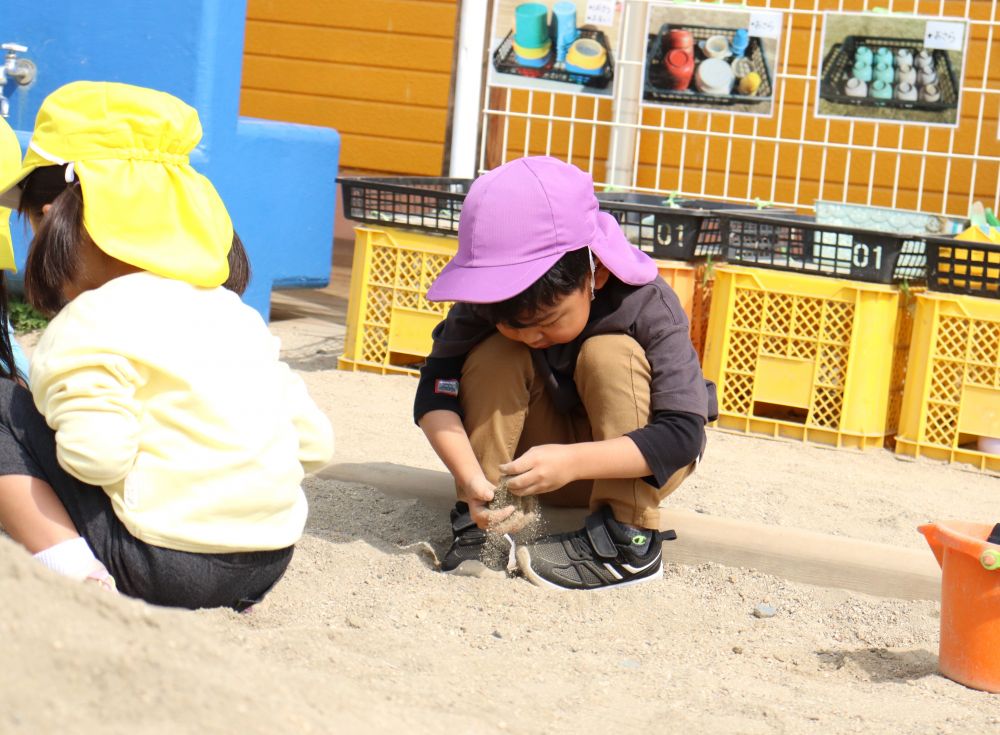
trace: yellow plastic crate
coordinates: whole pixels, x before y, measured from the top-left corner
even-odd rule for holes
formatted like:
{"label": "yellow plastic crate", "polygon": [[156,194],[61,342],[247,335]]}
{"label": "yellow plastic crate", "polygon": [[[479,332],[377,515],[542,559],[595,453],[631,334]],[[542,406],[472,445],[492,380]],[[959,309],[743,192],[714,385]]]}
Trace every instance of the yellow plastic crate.
{"label": "yellow plastic crate", "polygon": [[982,470],[1000,472],[1000,455],[979,451],[976,444],[979,438],[1000,438],[1000,301],[987,298],[934,292],[916,295],[916,311],[895,453],[914,457],[925,456],[946,461],[972,464]]}
{"label": "yellow plastic crate", "polygon": [[[337,360],[337,367],[343,370],[362,370],[370,372],[419,375],[421,363],[431,351],[431,333],[452,307],[450,303],[436,304],[424,299],[427,289],[458,249],[458,240],[453,237],[441,237],[387,227],[360,226],[354,228],[354,259],[351,271],[351,291],[347,311],[347,335],[344,341],[344,354]],[[664,280],[674,288],[691,322],[691,335],[700,356],[699,322],[696,318],[695,303],[705,303],[702,288],[703,267],[672,260],[657,260],[656,264]]]}
{"label": "yellow plastic crate", "polygon": [[891,389],[901,381],[901,359],[905,346],[900,334],[900,290],[890,286],[730,265],[716,266],[704,365],[705,375],[718,384],[720,404],[719,426],[726,429],[860,449],[884,446],[885,438],[896,433],[890,409]]}
{"label": "yellow plastic crate", "polygon": [[703,356],[711,293],[711,271],[707,264],[655,259],[661,277],[672,287],[689,319],[691,339],[700,360]]}
{"label": "yellow plastic crate", "polygon": [[401,229],[360,226],[356,228],[344,354],[338,361],[339,369],[419,375],[419,365],[430,351],[432,344],[431,332],[451,307],[451,303],[435,303],[425,300],[427,289],[457,250],[457,238],[427,235]]}

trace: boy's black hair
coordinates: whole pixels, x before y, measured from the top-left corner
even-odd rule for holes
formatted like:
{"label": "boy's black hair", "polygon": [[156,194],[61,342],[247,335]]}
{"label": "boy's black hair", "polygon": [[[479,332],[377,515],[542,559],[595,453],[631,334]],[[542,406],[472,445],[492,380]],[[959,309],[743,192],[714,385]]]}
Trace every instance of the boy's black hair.
{"label": "boy's black hair", "polygon": [[[29,304],[45,315],[56,314],[65,304],[62,286],[76,277],[79,266],[79,244],[91,240],[84,225],[83,195],[79,180],[69,183],[65,181],[65,165],[38,167],[20,183],[22,190],[18,210],[20,214],[33,216],[41,222],[30,244],[24,278],[25,296]],[[251,277],[250,264],[241,240],[234,231],[232,246],[228,257],[230,274],[223,287],[242,295]],[[50,211],[42,217],[44,205],[51,205]]]}
{"label": "boy's black hair", "polygon": [[584,247],[564,254],[545,274],[526,289],[513,297],[497,303],[475,305],[474,309],[480,317],[494,324],[502,324],[516,329],[529,326],[531,319],[541,310],[553,306],[562,298],[584,287],[591,272],[588,248]]}

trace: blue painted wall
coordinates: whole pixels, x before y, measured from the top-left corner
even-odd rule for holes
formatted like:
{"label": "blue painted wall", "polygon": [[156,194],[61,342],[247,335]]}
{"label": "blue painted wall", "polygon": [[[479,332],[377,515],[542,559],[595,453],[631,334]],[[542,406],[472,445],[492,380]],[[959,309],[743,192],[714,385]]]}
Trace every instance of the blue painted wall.
{"label": "blue painted wall", "polygon": [[[340,141],[336,130],[245,118],[238,115],[246,5],[244,0],[175,0],[153,3],[130,0],[46,0],[43,11],[33,2],[6,3],[2,12],[3,38],[29,47],[25,55],[39,67],[36,80],[25,88],[9,82],[3,90],[10,100],[9,121],[26,147],[39,105],[46,95],[63,84],[78,80],[115,81],[150,87],[172,93],[198,109],[205,135],[192,157],[193,165],[212,180],[222,196],[250,256],[254,277],[243,299],[267,318],[272,287],[314,287],[328,284],[332,253],[335,189]],[[12,222],[19,265],[23,265],[27,242],[22,227]]]}

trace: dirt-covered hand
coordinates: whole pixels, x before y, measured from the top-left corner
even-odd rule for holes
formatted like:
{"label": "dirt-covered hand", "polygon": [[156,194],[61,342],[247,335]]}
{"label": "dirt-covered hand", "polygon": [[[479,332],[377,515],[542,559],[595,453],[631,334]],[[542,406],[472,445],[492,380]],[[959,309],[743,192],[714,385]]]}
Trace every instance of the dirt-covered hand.
{"label": "dirt-covered hand", "polygon": [[515,495],[521,496],[542,494],[553,491],[577,479],[574,473],[572,445],[556,444],[534,446],[512,462],[500,466],[500,472],[509,475],[518,475],[508,480],[507,487]]}

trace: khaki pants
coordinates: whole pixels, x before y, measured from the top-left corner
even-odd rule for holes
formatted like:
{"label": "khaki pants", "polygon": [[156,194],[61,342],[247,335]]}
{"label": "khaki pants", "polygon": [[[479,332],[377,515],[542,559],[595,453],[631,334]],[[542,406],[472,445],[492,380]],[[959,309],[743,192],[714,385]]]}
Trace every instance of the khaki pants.
{"label": "khaki pants", "polygon": [[[462,374],[460,398],[465,416],[464,422],[473,450],[489,481],[499,482],[499,465],[510,461],[535,445],[553,443],[570,443],[617,438],[648,424],[650,417],[650,366],[640,345],[627,335],[597,335],[583,342],[573,375],[583,406],[568,414],[558,412],[535,371],[528,347],[497,334],[478,344],[467,357]],[[659,528],[658,504],[681,484],[695,467],[694,463],[675,472],[662,487],[656,488],[639,478],[580,480],[538,498],[549,505],[596,508],[608,504],[619,522],[650,528]]]}

